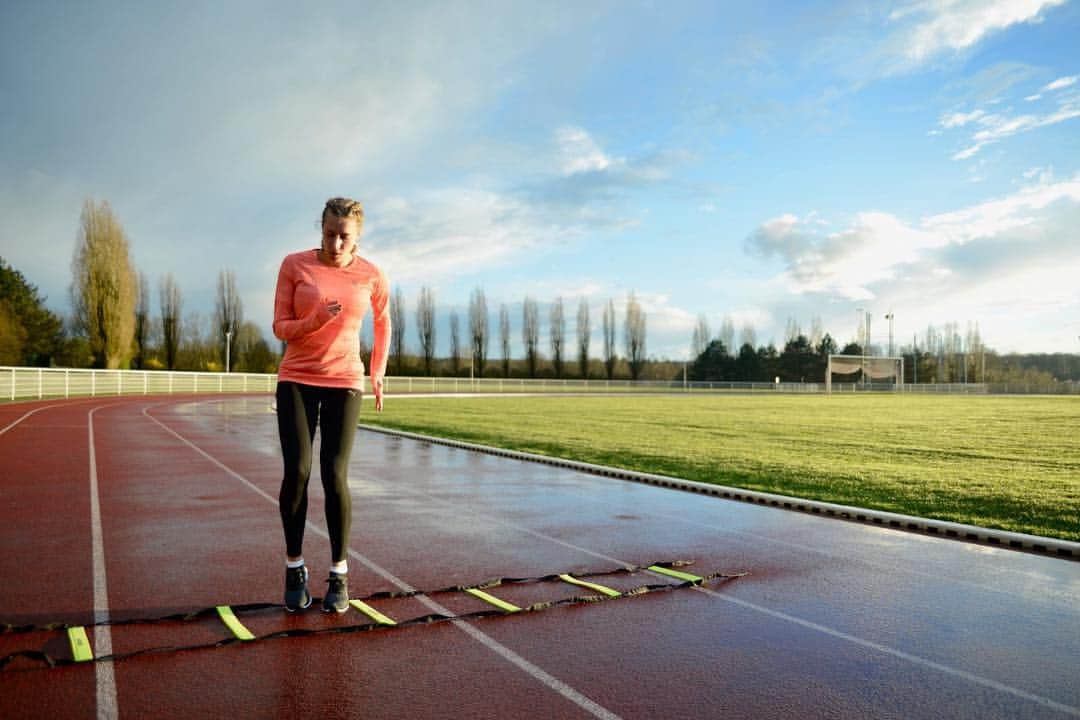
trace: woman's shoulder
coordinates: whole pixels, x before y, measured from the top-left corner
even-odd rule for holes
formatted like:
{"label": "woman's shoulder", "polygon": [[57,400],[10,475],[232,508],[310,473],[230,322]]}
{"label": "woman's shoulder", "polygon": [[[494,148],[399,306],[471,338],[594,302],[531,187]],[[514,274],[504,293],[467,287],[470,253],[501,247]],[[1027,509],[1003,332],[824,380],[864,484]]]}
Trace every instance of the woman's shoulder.
{"label": "woman's shoulder", "polygon": [[287,254],[282,261],[282,267],[310,264],[313,261],[317,260],[316,255],[317,250],[311,249],[307,249]]}
{"label": "woman's shoulder", "polygon": [[353,265],[355,272],[368,276],[373,276],[385,280],[385,274],[375,263],[368,259],[357,255]]}

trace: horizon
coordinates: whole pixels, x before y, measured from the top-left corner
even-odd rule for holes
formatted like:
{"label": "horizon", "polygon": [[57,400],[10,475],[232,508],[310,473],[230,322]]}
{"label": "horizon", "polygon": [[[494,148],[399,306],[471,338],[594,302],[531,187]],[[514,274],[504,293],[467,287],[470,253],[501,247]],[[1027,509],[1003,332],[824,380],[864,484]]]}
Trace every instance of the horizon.
{"label": "horizon", "polygon": [[440,319],[438,353],[448,350],[447,315],[456,308],[467,329],[469,293],[483,287],[496,341],[498,305],[511,304],[512,356],[521,354],[520,306],[526,295],[540,303],[541,351],[547,352],[548,305],[561,296],[572,342],[578,301],[588,300],[596,349],[602,303],[615,301],[620,351],[625,299],[633,291],[648,316],[647,355],[684,361],[699,315],[705,314],[714,337],[730,317],[737,341],[745,323],[754,325],[757,345],[783,345],[791,319],[808,335],[815,320],[842,346],[857,338],[861,308],[872,313],[872,345],[888,344],[887,314],[893,314],[898,348],[935,326],[977,324],[984,344],[1001,354],[1080,353],[1080,81],[1080,10],[1074,0],[918,2],[807,6],[789,2],[731,8],[696,2],[665,10],[648,3],[452,6],[435,3],[345,3],[317,12],[289,5],[168,6],[4,4],[0,13],[0,233],[0,255],[46,297],[48,308],[67,317],[70,264],[84,199],[107,200],[128,235],[134,265],[150,279],[153,315],[159,278],[172,271],[184,296],[184,312],[212,313],[218,270],[235,271],[247,319],[257,323],[269,343],[274,282],[284,255],[318,245],[317,219],[327,197],[345,194],[363,201],[367,217],[360,247],[406,295],[406,349],[415,350],[415,298],[425,285],[435,292]]}

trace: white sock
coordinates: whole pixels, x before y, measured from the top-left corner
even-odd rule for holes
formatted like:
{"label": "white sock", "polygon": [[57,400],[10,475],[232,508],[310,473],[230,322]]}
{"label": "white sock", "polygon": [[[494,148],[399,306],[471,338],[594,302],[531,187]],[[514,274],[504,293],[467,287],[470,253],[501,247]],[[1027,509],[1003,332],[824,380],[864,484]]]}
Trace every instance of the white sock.
{"label": "white sock", "polygon": [[332,564],[330,568],[330,572],[340,575],[346,575],[348,571],[347,562],[345,560]]}
{"label": "white sock", "polygon": [[305,562],[302,556],[300,558],[294,561],[287,558],[286,566],[291,569],[304,566]]}

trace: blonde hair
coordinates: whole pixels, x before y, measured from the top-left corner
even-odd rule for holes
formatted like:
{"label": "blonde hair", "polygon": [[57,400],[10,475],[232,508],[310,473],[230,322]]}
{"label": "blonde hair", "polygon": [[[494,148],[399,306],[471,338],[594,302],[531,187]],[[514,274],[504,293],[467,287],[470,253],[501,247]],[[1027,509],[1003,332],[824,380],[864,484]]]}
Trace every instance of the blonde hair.
{"label": "blonde hair", "polygon": [[324,224],[328,215],[340,218],[354,218],[357,222],[358,228],[362,228],[364,217],[363,205],[358,201],[349,198],[339,197],[328,199],[324,208],[320,222],[320,226]]}

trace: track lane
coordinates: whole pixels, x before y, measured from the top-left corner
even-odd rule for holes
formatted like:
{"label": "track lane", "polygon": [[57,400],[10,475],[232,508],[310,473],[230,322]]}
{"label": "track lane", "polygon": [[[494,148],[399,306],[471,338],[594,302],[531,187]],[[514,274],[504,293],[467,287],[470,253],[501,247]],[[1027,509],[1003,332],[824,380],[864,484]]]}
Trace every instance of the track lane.
{"label": "track lane", "polygon": [[[915,541],[918,562],[911,561],[904,533],[886,530],[848,534],[851,525],[746,505],[732,513],[714,511],[731,503],[429,446],[361,436],[350,474],[355,496],[353,546],[412,585],[469,581],[530,567],[546,570],[595,565],[600,558],[640,562],[674,546],[716,569],[752,569],[751,578],[718,589],[722,597],[679,593],[478,623],[479,629],[532,664],[581,687],[602,706],[625,717],[726,715],[932,717],[1068,717],[1069,687],[1029,649],[1002,655],[978,633],[1000,633],[1004,654],[1017,634],[1029,634],[1051,660],[1078,647],[1073,613],[1080,577],[1060,569],[1075,564],[926,538]],[[447,626],[382,635],[281,641],[282,649],[225,648],[208,660],[191,653],[131,663],[150,670],[127,680],[128,664],[118,664],[123,712],[154,707],[125,689],[157,680],[168,707],[201,707],[211,716],[229,716],[228,691],[252,696],[251,716],[272,707],[282,714],[319,694],[318,669],[341,666],[353,682],[328,680],[338,702],[354,711],[390,716],[392,706],[415,716],[437,716],[448,707],[487,716],[516,716],[551,707],[553,716],[573,716],[573,705],[552,704],[553,693],[508,679],[506,665],[485,673],[491,655]],[[279,473],[273,418],[263,400],[171,402],[165,413],[199,443],[273,497]],[[817,629],[813,625],[915,656],[972,667],[990,678],[1006,663],[1019,672],[1001,684],[1066,701],[1063,712],[888,653]],[[108,469],[117,486],[136,493],[138,477],[170,467],[170,480],[194,493],[207,478],[224,479],[204,467],[176,474],[164,454],[151,452],[143,460]],[[242,553],[236,563],[261,566],[250,573],[273,600],[280,592],[277,515],[264,497],[272,522],[255,532],[271,545],[266,569]],[[437,695],[374,670],[390,666],[409,672],[401,656],[433,666],[419,682]],[[391,582],[352,563],[351,574],[369,591]],[[1049,589],[1053,599],[1018,621],[1016,608]],[[528,698],[508,708],[491,704],[492,693]],[[255,686],[249,680],[267,664],[281,671]],[[196,536],[206,526],[192,520],[190,509],[175,508]],[[126,492],[118,492],[105,507],[106,528]],[[311,564],[321,563],[328,550],[304,548]],[[885,579],[860,577],[891,564],[895,570]],[[137,515],[149,496],[116,514]],[[133,422],[120,432],[147,434],[147,426]],[[942,613],[942,596],[965,609]],[[926,695],[937,697],[937,714],[929,714]],[[908,615],[889,617],[896,605],[909,606]],[[977,630],[957,625],[967,613]],[[1017,593],[1009,584],[1018,578],[1026,585]],[[433,546],[445,561],[429,562]],[[499,679],[482,684],[474,673]]]}
{"label": "track lane", "polygon": [[[920,547],[917,557],[929,567],[938,561],[959,568],[974,564],[965,554],[988,558],[982,565],[1020,576],[1055,577],[1055,573],[1030,568],[1056,568],[1056,578],[1073,577],[1061,585],[1067,596],[1077,586],[1076,577],[1070,570],[1076,566],[1066,562],[915,536],[878,528],[869,528],[750,506],[735,507],[735,516],[758,516],[752,520],[736,517],[735,526],[758,522],[782,536],[807,532],[807,527],[818,526],[818,533],[824,531],[827,546],[834,549],[831,561],[820,554],[793,558],[770,571],[771,558],[762,562],[760,543],[733,543],[730,537],[717,538],[715,531],[698,540],[705,557],[716,552],[718,538],[730,556],[752,558],[757,562],[756,576],[768,575],[770,583],[788,586],[770,589],[766,599],[778,592],[796,600],[791,609],[807,615],[806,623],[832,630],[835,638],[846,636],[864,641],[864,648],[878,645],[893,651],[893,657],[902,659],[907,655],[926,670],[938,661],[922,657],[919,652],[933,657],[944,650],[947,659],[962,667],[973,661],[987,660],[988,677],[971,673],[993,685],[993,675],[1002,671],[1005,660],[996,649],[1009,644],[983,640],[981,649],[964,636],[965,615],[986,613],[988,620],[982,621],[991,636],[1004,629],[1007,641],[1014,641],[1027,648],[1031,664],[1021,659],[1017,663],[1023,670],[1020,685],[1030,684],[1036,690],[1061,693],[1061,674],[1043,678],[1041,652],[1056,651],[1059,658],[1076,648],[1075,633],[1060,634],[1060,627],[1075,628],[1075,614],[1052,616],[1017,626],[1015,612],[995,607],[997,599],[957,598],[963,607],[946,612],[946,617],[934,617],[943,601],[949,606],[950,597],[942,595],[942,589],[952,585],[944,572],[915,607],[892,617],[889,601],[881,608],[874,607],[881,602],[870,602],[870,609],[856,607],[840,619],[854,618],[857,623],[842,630],[835,629],[838,614],[833,608],[852,604],[850,596],[888,599],[891,593],[901,602],[910,597],[917,599],[923,588],[912,590],[904,582],[891,589],[882,585],[880,580],[836,570],[835,556],[847,546],[829,538],[831,532],[846,535],[858,527],[850,554],[857,558],[865,549],[884,551],[902,558],[905,540],[914,540],[916,547],[926,545],[939,550],[928,554]],[[596,518],[581,506],[597,502],[597,487],[615,488],[603,500],[627,510],[647,508],[646,515],[657,505],[656,498],[682,503],[690,502],[699,507],[724,507],[738,504],[701,502],[701,498],[627,483],[586,476],[585,489],[576,486],[582,483],[582,475],[534,465],[516,465],[513,480],[500,479],[497,474],[506,466],[501,459],[410,443],[406,452],[397,441],[389,441],[381,451],[379,442],[366,437],[367,451],[360,454],[356,464],[368,470],[368,478],[354,466],[353,474],[358,490],[366,496],[365,508],[379,501],[368,496],[373,486],[393,487],[399,497],[405,487],[432,485],[435,492],[421,502],[395,497],[391,502],[400,512],[425,523],[425,529],[416,535],[430,538],[453,553],[455,547],[483,547],[482,557],[496,564],[493,574],[500,574],[502,557],[528,563],[537,552],[535,542],[524,556],[519,551],[509,550],[504,537],[497,533],[495,539],[485,544],[480,538],[491,538],[489,529],[482,529],[477,517],[468,517],[462,508],[425,522],[440,491],[467,497],[466,507],[474,510],[488,503],[503,512],[524,514],[537,519],[537,528],[550,527],[561,539],[576,533],[586,547],[604,547],[612,538],[627,537],[627,533],[618,531],[618,523],[608,523],[598,534]],[[671,526],[658,526],[629,534],[638,547],[644,537],[662,546],[687,533],[685,528],[673,533]],[[552,516],[552,503],[528,488],[538,482],[549,492],[555,487],[562,493],[577,494],[567,505],[565,516]],[[939,625],[957,623],[963,643],[958,649],[934,637]],[[403,475],[379,480],[370,477],[372,467],[401,467]],[[377,511],[356,521],[379,535],[379,517],[391,514]],[[914,643],[908,637],[910,630],[904,624],[928,611],[931,618],[914,629]],[[468,563],[467,552],[451,555],[454,567]],[[724,592],[738,593],[754,584],[741,583]],[[445,545],[440,533],[449,537],[459,535],[457,544]],[[940,666],[956,671],[954,678],[967,672],[941,661]],[[862,638],[886,631],[880,642]],[[1034,630],[1037,638],[1045,641],[1045,647],[1027,636]],[[979,583],[968,583],[967,591],[977,592]],[[1011,667],[1004,673],[1007,681],[1016,673]],[[908,641],[908,650],[893,647],[889,642],[902,646]],[[803,615],[781,614],[798,621]],[[416,567],[411,574],[426,572],[424,567]],[[417,551],[417,547],[406,548],[406,554]],[[536,511],[521,511],[522,504]],[[390,566],[395,561],[379,559]],[[1028,691],[1017,688],[1020,697]],[[1006,682],[1001,682],[1002,687],[1013,688]],[[591,518],[582,523],[582,515]],[[641,502],[642,494],[650,499]]]}

